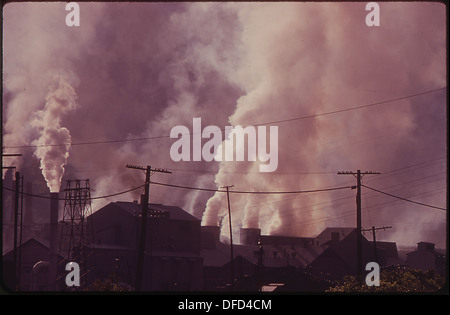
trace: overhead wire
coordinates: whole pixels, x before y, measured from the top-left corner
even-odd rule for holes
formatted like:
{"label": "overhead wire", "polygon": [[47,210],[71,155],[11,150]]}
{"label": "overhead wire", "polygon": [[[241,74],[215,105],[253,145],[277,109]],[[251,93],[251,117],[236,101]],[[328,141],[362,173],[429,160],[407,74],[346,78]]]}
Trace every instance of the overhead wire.
{"label": "overhead wire", "polygon": [[[337,187],[321,189],[306,190],[284,191],[229,191],[230,193],[245,194],[294,194],[309,193],[329,191],[345,189],[351,188],[351,186],[344,186],[340,187]],[[215,192],[227,192],[226,190],[214,189],[186,186],[178,185],[163,183],[153,181],[150,183],[154,184],[169,187],[185,189],[204,191]],[[140,186],[123,191],[107,195],[89,198],[92,200],[99,199],[103,199],[127,193],[136,190],[145,186],[146,185],[140,185]],[[21,192],[22,194],[35,197],[47,199],[52,199],[48,196],[37,195],[24,192]],[[5,189],[14,192],[14,189],[3,187]],[[64,200],[63,198],[58,200]]]}
{"label": "overhead wire", "polygon": [[[146,185],[140,185],[140,186],[123,191],[116,193],[95,197],[91,197],[90,200],[103,199],[112,197],[120,195],[139,189],[144,187]],[[20,194],[33,197],[45,199],[51,199],[53,198],[47,195],[40,195],[23,192],[20,192]],[[4,189],[13,192],[15,192],[15,190],[7,187],[1,187]],[[63,198],[59,198],[56,200],[66,200]]]}
{"label": "overhead wire", "polygon": [[[292,229],[303,226],[307,226],[313,224],[339,219],[346,217],[355,215],[355,210],[345,210],[336,215],[331,214],[325,215],[318,218],[311,218],[304,220],[303,218],[301,222],[297,220],[290,220],[289,218],[300,213],[310,213],[318,209],[313,207],[319,204],[312,204],[307,206],[290,210],[310,208],[310,210],[306,210],[298,212],[291,211],[288,213],[284,213],[280,218],[283,222],[283,228],[277,228],[277,233],[283,231],[292,231]],[[329,203],[329,205],[320,207],[321,211],[326,208],[336,207],[340,207],[349,203],[347,202],[336,204],[335,201],[348,199],[352,199],[355,197],[351,196],[352,197],[345,197],[319,203],[320,204],[325,204]],[[395,203],[400,200],[393,200],[395,201],[386,202],[380,205],[373,205],[368,208],[383,206],[388,204]],[[267,218],[271,215],[268,213],[261,214],[261,212],[258,217],[259,219],[263,218]],[[430,192],[427,192],[420,195],[425,195],[430,194]]]}
{"label": "overhead wire", "polygon": [[[347,197],[339,198],[330,200],[325,202],[316,203],[294,208],[290,208],[288,212],[284,211],[282,215],[283,220],[297,215],[303,213],[311,213],[317,210],[323,210],[326,208],[332,208],[330,207],[338,208],[349,204],[354,197],[352,195]],[[386,203],[372,205],[368,208],[372,209],[377,208],[381,206],[385,206],[396,202],[397,201],[384,202]],[[267,218],[272,215],[269,213],[259,213],[258,216],[259,219],[263,218]],[[259,204],[250,206],[246,205],[238,208],[244,209],[243,208],[247,209],[250,207],[260,207],[266,204]],[[435,191],[431,192],[425,192],[419,195],[413,195],[416,196],[423,196],[428,195],[431,193],[435,193]],[[427,177],[416,179],[405,183],[410,183],[414,181],[426,179],[432,176],[427,176]],[[343,216],[347,216],[348,213],[353,213],[353,210],[349,211],[342,212]],[[343,200],[349,200],[343,203],[337,204],[334,202]],[[341,215],[337,215],[339,216],[327,217],[331,219],[343,217]],[[404,183],[398,184],[389,186],[389,187],[400,186],[406,184]],[[376,196],[366,197],[366,202],[367,204],[367,199],[371,199]],[[276,202],[284,202],[287,200],[279,200]],[[320,209],[316,207],[320,205]],[[236,208],[236,206],[233,207]]]}
{"label": "overhead wire", "polygon": [[[226,171],[221,174],[232,174],[255,175],[297,175],[329,175],[336,174],[336,171],[297,171],[269,172],[265,173],[257,172],[248,172]],[[372,180],[377,180],[389,174],[400,171],[420,165],[427,164],[423,166],[415,168],[416,169],[420,168],[427,167],[440,162],[440,160],[447,158],[446,155],[438,158],[410,165],[396,169],[386,171],[382,171],[380,175],[373,178]],[[218,171],[211,169],[194,169],[172,168],[168,168],[169,171],[176,172],[183,172],[196,173],[216,175]],[[77,173],[107,172],[120,170],[121,168],[116,167],[109,167],[111,168],[91,169],[77,169]]]}
{"label": "overhead wire", "polygon": [[[439,194],[443,192],[444,188],[440,188],[428,191],[427,191],[417,194],[415,194],[405,199],[410,199],[411,201],[411,197],[421,197],[430,196],[435,194]],[[390,206],[391,205],[396,205],[400,202],[402,202],[403,201],[396,198],[392,199],[388,199],[390,200],[388,201],[374,205],[369,206],[368,208],[376,208],[385,207],[386,205]]]}
{"label": "overhead wire", "polygon": [[[304,214],[311,213],[318,210],[323,211],[328,208],[338,209],[350,204],[353,203],[354,196],[347,196],[345,197],[337,198],[326,201],[305,205],[300,206],[302,207],[290,208],[288,212],[284,211],[282,217],[289,220],[290,217],[296,216],[300,214]],[[399,200],[394,200],[379,204],[379,203],[370,205],[372,206],[367,206],[367,209],[379,209],[377,208],[388,206],[392,204],[396,204]],[[413,195],[417,197],[429,195],[441,191],[439,190],[436,190],[428,192],[424,192],[418,195]],[[269,213],[259,213],[258,215],[259,219],[263,218],[267,218],[272,215]],[[354,210],[341,212],[344,213],[354,213]],[[366,197],[366,199],[371,199],[376,196],[372,196],[370,197]],[[248,206],[243,207],[237,207],[240,208],[248,208]],[[252,207],[256,207],[259,205],[249,206]],[[232,208],[236,209],[236,205]],[[339,204],[335,202],[340,201]]]}
{"label": "overhead wire", "polygon": [[[335,187],[322,189],[305,190],[283,191],[254,191],[232,190],[228,191],[231,193],[244,194],[297,194],[319,192],[340,190],[343,189],[354,188],[354,186],[343,186],[339,187]],[[226,190],[214,189],[197,187],[178,185],[163,183],[152,181],[153,184],[169,187],[185,189],[202,191],[215,192],[226,192]],[[384,194],[406,201],[425,206],[442,210],[446,210],[446,209],[418,202],[401,197],[390,194],[370,187],[363,184],[362,186],[377,192]],[[144,187],[144,185],[140,185],[140,186],[120,192],[102,196],[92,197],[91,200],[102,199],[108,198],[124,194]],[[31,194],[23,192],[21,192],[25,195],[33,196],[39,198],[51,199],[47,196]],[[2,187],[7,190],[15,191],[6,187]],[[312,207],[315,205],[311,205],[307,207]],[[390,187],[401,185],[399,184]],[[417,165],[422,163],[418,163]],[[428,176],[427,178],[432,176]],[[421,178],[420,180],[425,178]]]}
{"label": "overhead wire", "polygon": [[409,202],[427,207],[447,211],[447,209],[419,202],[415,201],[405,198],[398,196],[385,192],[381,191],[371,187],[365,185],[361,185],[364,187],[382,194],[384,194],[395,198]]}
{"label": "overhead wire", "polygon": [[[266,125],[284,123],[288,122],[295,121],[329,115],[372,107],[402,100],[416,97],[440,91],[447,89],[445,87],[435,89],[399,97],[377,102],[362,105],[353,107],[350,107],[338,110],[332,111],[309,115],[302,116],[291,118],[253,124],[253,126],[262,126]],[[46,144],[6,146],[2,147],[5,149],[34,148],[43,147],[53,147],[71,145],[71,146],[88,145],[101,144],[116,143],[137,141],[152,140],[159,139],[170,138],[170,135],[164,135],[159,136],[145,137],[122,139],[107,140],[89,141],[68,143],[54,144]]]}
{"label": "overhead wire", "polygon": [[[374,177],[377,178],[381,177],[384,175],[397,172],[399,171],[403,171],[412,168],[417,169],[425,167],[428,167],[440,162],[442,160],[447,158],[447,156],[441,156],[437,158],[435,158],[430,160],[417,163],[406,166],[399,168],[387,171],[381,173],[380,176]],[[415,166],[420,166],[418,167]]]}
{"label": "overhead wire", "polygon": [[[307,193],[320,192],[337,190],[344,189],[352,188],[352,186],[342,186],[338,187],[319,189],[305,190],[283,191],[253,191],[233,190],[229,190],[229,193],[240,194],[296,194]],[[226,190],[214,189],[203,188],[187,186],[178,185],[163,183],[153,181],[150,183],[163,186],[179,188],[184,189],[198,190],[202,191],[219,192],[227,192]]]}
{"label": "overhead wire", "polygon": [[254,126],[258,126],[272,124],[294,121],[311,118],[328,115],[361,109],[393,102],[410,98],[418,97],[419,96],[432,93],[446,89],[446,87],[431,90],[417,93],[405,96],[387,100],[353,107],[322,113],[298,117],[287,119],[268,122],[264,123],[257,124]]}

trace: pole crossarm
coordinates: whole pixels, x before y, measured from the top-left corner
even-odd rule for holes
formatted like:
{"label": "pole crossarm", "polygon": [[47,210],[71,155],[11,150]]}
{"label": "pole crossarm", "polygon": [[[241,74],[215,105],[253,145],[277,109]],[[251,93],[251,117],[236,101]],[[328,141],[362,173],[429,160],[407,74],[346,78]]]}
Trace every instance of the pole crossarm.
{"label": "pole crossarm", "polygon": [[376,237],[376,231],[381,230],[385,231],[387,229],[392,228],[392,226],[388,226],[378,227],[372,226],[372,228],[370,229],[362,229],[361,232],[368,231],[372,232],[373,238],[374,254],[375,262],[379,263],[378,262],[378,251]]}
{"label": "pole crossarm", "polygon": [[374,229],[374,227],[366,229],[362,229],[361,231],[363,232],[367,231],[371,231],[384,230],[392,228],[392,226],[384,226],[382,227],[375,227]]}
{"label": "pole crossarm", "polygon": [[142,170],[146,170],[147,168],[145,167],[133,165],[127,164],[126,167],[129,168]]}
{"label": "pole crossarm", "polygon": [[[165,173],[172,174],[172,172],[165,169],[158,168],[154,168],[150,167],[150,171],[153,172]],[[142,170],[146,171],[147,169],[147,167],[140,166],[127,164],[126,167],[128,168]]]}
{"label": "pole crossarm", "polygon": [[[340,175],[349,175],[347,174],[357,175],[358,173],[359,172],[349,171],[338,171],[337,174]],[[380,172],[370,171],[363,171],[365,172],[360,172],[361,175],[374,174],[381,174]]]}

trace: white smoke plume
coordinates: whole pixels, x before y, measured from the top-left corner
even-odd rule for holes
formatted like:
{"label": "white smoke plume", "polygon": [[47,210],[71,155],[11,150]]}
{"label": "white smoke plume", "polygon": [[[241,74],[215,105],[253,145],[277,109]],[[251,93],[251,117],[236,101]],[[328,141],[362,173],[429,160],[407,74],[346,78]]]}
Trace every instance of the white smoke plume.
{"label": "white smoke plume", "polygon": [[47,96],[44,109],[37,112],[34,121],[31,122],[32,126],[36,127],[41,136],[32,144],[36,146],[35,156],[40,159],[40,167],[50,192],[59,192],[62,178],[64,173],[64,167],[68,161],[71,139],[69,130],[61,125],[61,118],[68,112],[76,108],[76,94],[73,88],[62,78],[58,78],[56,83],[51,87]]}
{"label": "white smoke plume", "polygon": [[[432,19],[442,13],[437,6],[426,5],[422,6],[395,4],[381,4],[383,27],[371,29],[364,24],[364,4],[323,3],[255,3],[236,6],[243,26],[242,44],[246,53],[241,64],[252,71],[238,72],[240,81],[246,92],[237,102],[236,110],[230,118],[232,125],[256,124],[304,116],[311,116],[336,110],[411,94],[415,92],[445,86],[444,19]],[[421,159],[423,147],[422,140],[411,138],[423,124],[419,115],[431,117],[427,112],[444,106],[441,92],[440,104],[420,105],[420,100],[410,99],[387,105],[380,110],[370,109],[283,123],[279,125],[279,168],[274,174],[259,174],[254,164],[246,165],[222,162],[215,180],[217,186],[234,184],[237,190],[248,188],[262,191],[305,190],[355,184],[354,179],[335,176],[338,170],[386,170],[395,169]],[[263,233],[311,236],[316,235],[330,224],[354,226],[354,190],[340,193],[314,193],[296,196],[271,195],[271,196],[231,194],[233,227],[237,238],[240,227],[261,228]],[[217,193],[208,201],[203,218],[203,225],[224,224],[223,235],[229,233],[225,193]],[[394,217],[389,207],[370,214],[365,213],[363,225],[373,224],[376,217]],[[399,228],[393,236],[402,242],[417,238]],[[445,141],[443,137],[432,150],[435,157],[445,155]],[[330,174],[295,174],[299,173],[328,171]],[[346,195],[349,201],[342,205],[336,202]],[[417,221],[428,220],[417,213]],[[440,198],[437,203],[443,207],[445,199]],[[417,21],[431,21],[425,25]],[[377,180],[368,176],[364,180]],[[401,217],[398,210],[394,218]],[[432,197],[430,203],[436,203]]]}

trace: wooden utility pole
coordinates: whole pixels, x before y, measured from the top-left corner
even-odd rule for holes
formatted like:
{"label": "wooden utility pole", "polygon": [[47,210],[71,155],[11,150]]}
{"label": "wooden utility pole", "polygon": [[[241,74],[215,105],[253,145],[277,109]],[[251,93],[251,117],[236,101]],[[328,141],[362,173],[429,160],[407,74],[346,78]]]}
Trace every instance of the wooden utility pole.
{"label": "wooden utility pole", "polygon": [[357,189],[356,199],[357,209],[357,235],[356,239],[357,259],[357,277],[359,282],[362,283],[362,247],[361,249],[362,242],[362,238],[361,231],[362,233],[361,220],[361,181],[362,175],[373,174],[381,174],[378,172],[368,171],[362,172],[358,169],[356,172],[350,171],[341,171],[336,174],[341,175],[356,175],[357,183],[356,189]]}
{"label": "wooden utility pole", "polygon": [[229,190],[229,188],[235,187],[233,186],[235,185],[231,185],[227,186],[223,186],[220,188],[226,188],[227,194],[228,211],[229,221],[230,242],[230,263],[231,263],[230,267],[230,271],[231,289],[235,288],[234,287],[234,259],[233,248],[232,229],[231,211],[230,207]]}
{"label": "wooden utility pole", "polygon": [[166,170],[157,168],[153,168],[150,166],[145,167],[132,165],[126,165],[127,168],[142,170],[146,170],[145,188],[145,192],[142,201],[141,226],[138,248],[137,267],[136,271],[135,288],[136,291],[140,291],[142,286],[143,269],[144,261],[145,243],[146,239],[147,221],[149,198],[149,193],[150,177],[153,173],[158,172],[163,173],[167,173],[171,174],[171,172]]}
{"label": "wooden utility pole", "polygon": [[19,277],[18,254],[18,243],[17,245],[18,237],[18,225],[19,207],[20,185],[20,174],[19,172],[15,172],[15,187],[14,210],[14,238],[13,247],[14,259],[13,257],[14,264],[15,276],[17,280],[16,287],[17,291],[19,288]]}
{"label": "wooden utility pole", "polygon": [[260,239],[259,238],[257,244],[259,248],[258,253],[257,272],[257,290],[258,292],[262,292],[263,276],[263,264],[264,250]]}
{"label": "wooden utility pole", "polygon": [[[18,246],[17,242],[18,226],[19,204],[19,196],[22,192],[19,191],[20,187],[20,177],[21,179],[20,173],[16,171],[15,174],[15,185],[14,189],[15,193],[14,202],[14,229],[13,252],[13,258],[14,268],[16,283],[16,289],[19,290],[20,280],[20,262],[18,266]],[[21,157],[23,154],[13,153],[2,153],[2,157]],[[2,169],[16,169],[16,166],[2,166]],[[23,176],[22,178],[22,190],[23,188]],[[20,230],[22,235],[22,224]],[[21,223],[22,221],[22,211],[21,213]],[[3,210],[3,203],[2,208]],[[21,246],[21,239],[20,244]]]}
{"label": "wooden utility pole", "polygon": [[379,263],[378,262],[378,254],[376,242],[376,231],[379,230],[383,230],[388,229],[393,227],[391,226],[385,226],[376,228],[375,226],[371,226],[373,227],[370,229],[363,229],[361,230],[362,232],[367,231],[371,231],[373,235],[374,251],[375,262]]}

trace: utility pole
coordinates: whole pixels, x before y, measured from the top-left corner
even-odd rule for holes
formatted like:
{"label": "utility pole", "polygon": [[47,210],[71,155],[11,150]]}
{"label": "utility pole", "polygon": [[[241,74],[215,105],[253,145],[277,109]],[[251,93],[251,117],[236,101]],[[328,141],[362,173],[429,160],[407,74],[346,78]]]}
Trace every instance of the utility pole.
{"label": "utility pole", "polygon": [[[15,185],[14,189],[15,193],[14,202],[14,230],[13,251],[13,255],[14,269],[16,280],[16,289],[19,290],[20,282],[20,258],[18,263],[18,246],[17,242],[18,232],[18,227],[19,205],[19,194],[21,193],[19,190],[21,186],[23,191],[23,175],[22,178],[22,186],[20,185],[20,181],[21,177],[19,172],[17,170],[15,173]],[[2,157],[21,157],[23,154],[15,153],[3,154],[2,152]],[[2,169],[16,169],[16,166],[2,166]],[[22,237],[22,210],[20,214],[21,216],[21,221],[20,234]],[[21,239],[20,244],[21,246]],[[3,210],[3,204],[2,207]]]}
{"label": "utility pole", "polygon": [[155,172],[172,174],[171,172],[165,169],[153,168],[149,165],[146,167],[131,165],[126,165],[127,168],[142,170],[146,171],[145,187],[145,191],[142,202],[141,225],[140,235],[138,249],[137,267],[135,283],[135,290],[140,291],[142,283],[143,270],[144,256],[146,236],[147,224],[147,219],[149,198],[149,194],[150,176]]}
{"label": "utility pole", "polygon": [[21,277],[22,256],[22,246],[23,226],[23,201],[24,179],[24,175],[20,176],[21,180],[21,184],[20,185],[21,189],[20,198],[20,221],[19,225],[20,225],[19,243],[18,262],[18,281],[19,289],[20,291]]}
{"label": "utility pole", "polygon": [[14,211],[14,241],[13,245],[14,261],[15,274],[17,281],[16,285],[17,291],[19,288],[19,274],[18,257],[18,243],[17,245],[18,237],[18,230],[19,202],[20,190],[21,186],[20,183],[20,179],[21,177],[19,172],[15,172],[15,188]]}
{"label": "utility pole", "polygon": [[376,228],[375,226],[371,226],[373,227],[370,229],[364,229],[360,230],[363,232],[366,231],[371,231],[373,235],[374,251],[375,262],[379,263],[378,262],[378,254],[376,242],[376,231],[379,230],[385,230],[393,227],[391,226],[385,226]]}
{"label": "utility pole", "polygon": [[229,217],[229,221],[230,241],[230,258],[231,268],[230,272],[231,288],[233,291],[234,285],[234,264],[233,260],[234,260],[233,248],[232,229],[231,211],[230,206],[229,192],[229,188],[235,187],[233,186],[235,185],[231,185],[227,186],[223,186],[219,188],[226,188],[227,194],[228,211]]}
{"label": "utility pole", "polygon": [[257,290],[258,292],[262,292],[263,274],[263,264],[264,250],[261,241],[261,239],[258,239],[257,245],[259,246],[258,254],[257,271]]}
{"label": "utility pole", "polygon": [[[341,175],[348,175],[350,174],[356,176],[357,180],[357,187],[356,185],[357,192],[356,196],[357,212],[357,235],[356,239],[357,259],[357,277],[359,282],[362,283],[362,243],[362,238],[361,231],[362,233],[361,220],[361,181],[362,175],[373,174],[381,174],[378,172],[368,171],[362,172],[358,169],[356,172],[350,171],[341,171],[336,174]],[[354,187],[351,188],[354,189]]]}

